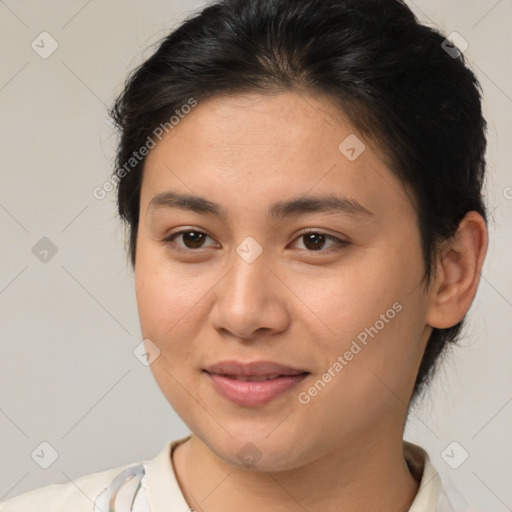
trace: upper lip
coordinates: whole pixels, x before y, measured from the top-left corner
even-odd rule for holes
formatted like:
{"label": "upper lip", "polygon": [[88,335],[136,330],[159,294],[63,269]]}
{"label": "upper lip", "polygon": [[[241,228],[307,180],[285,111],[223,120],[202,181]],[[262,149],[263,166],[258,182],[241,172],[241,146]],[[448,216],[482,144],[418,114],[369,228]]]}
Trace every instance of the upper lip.
{"label": "upper lip", "polygon": [[310,373],[305,370],[295,368],[269,361],[264,361],[248,362],[244,363],[232,360],[230,361],[223,361],[205,368],[208,373],[222,375],[228,375],[238,377],[253,377],[275,375],[299,375],[305,373]]}

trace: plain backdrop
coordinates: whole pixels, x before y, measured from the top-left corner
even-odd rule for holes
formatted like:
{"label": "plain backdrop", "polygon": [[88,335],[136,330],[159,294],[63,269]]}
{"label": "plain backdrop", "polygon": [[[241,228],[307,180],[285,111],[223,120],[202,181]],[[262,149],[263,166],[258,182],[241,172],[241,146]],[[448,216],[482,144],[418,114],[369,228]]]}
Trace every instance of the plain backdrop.
{"label": "plain backdrop", "polygon": [[[50,0],[44,1],[0,0],[0,49],[1,185],[0,191],[1,253],[0,295],[2,348],[0,362],[0,501],[45,484],[68,482],[81,475],[152,457],[169,441],[189,433],[160,392],[150,372],[132,353],[141,341],[132,276],[123,245],[124,229],[116,218],[113,192],[101,201],[93,198],[92,189],[103,184],[111,173],[116,140],[106,112],[129,71],[154,51],[156,42],[204,2],[161,0],[144,1]],[[416,0],[409,5],[424,23],[441,28],[446,34],[456,31],[469,43],[464,54],[483,86],[485,114],[489,124],[488,175],[486,194],[491,214],[489,251],[462,343],[450,353],[428,394],[410,414],[405,437],[427,449],[437,470],[487,511],[512,511],[511,464],[512,379],[511,375],[512,261],[512,203],[511,142],[512,86],[511,47],[512,2],[508,0]],[[41,467],[37,452],[51,458],[54,449],[57,458],[46,470]],[[468,457],[456,470],[447,461],[446,452],[459,459]]]}

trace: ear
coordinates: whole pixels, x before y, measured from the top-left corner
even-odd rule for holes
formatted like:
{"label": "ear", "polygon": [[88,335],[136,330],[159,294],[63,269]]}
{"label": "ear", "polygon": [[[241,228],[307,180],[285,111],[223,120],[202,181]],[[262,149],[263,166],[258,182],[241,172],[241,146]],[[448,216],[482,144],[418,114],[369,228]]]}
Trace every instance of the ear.
{"label": "ear", "polygon": [[486,224],[482,216],[474,211],[470,211],[462,219],[454,236],[444,243],[437,260],[436,276],[431,284],[429,301],[427,312],[426,323],[435,328],[448,328],[460,322],[470,307],[476,293],[485,256],[487,251],[488,239]]}

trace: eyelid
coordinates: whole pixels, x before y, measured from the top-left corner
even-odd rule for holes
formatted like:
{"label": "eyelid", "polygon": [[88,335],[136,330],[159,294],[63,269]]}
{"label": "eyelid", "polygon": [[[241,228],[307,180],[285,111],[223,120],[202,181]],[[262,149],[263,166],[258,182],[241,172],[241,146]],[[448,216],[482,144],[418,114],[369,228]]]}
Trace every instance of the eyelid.
{"label": "eyelid", "polygon": [[[337,242],[336,246],[316,251],[304,249],[298,249],[301,251],[310,254],[318,254],[320,255],[339,250],[350,244],[349,241],[329,233],[319,228],[307,228],[297,234],[296,234],[291,243],[297,241],[300,237],[310,233],[318,234]],[[205,235],[213,240],[214,240],[207,232],[199,228],[190,225],[189,227],[181,228],[177,231],[171,232],[165,235],[162,241],[168,244],[174,242],[174,238],[180,235],[193,231]],[[201,247],[197,249],[190,249],[178,246],[176,250],[191,253],[197,252],[198,253],[210,247]]]}
{"label": "eyelid", "polygon": [[303,236],[310,233],[318,234],[324,236],[328,239],[333,240],[337,242],[336,246],[325,249],[321,249],[317,251],[310,250],[304,249],[298,249],[303,252],[314,255],[316,254],[320,255],[324,254],[328,254],[334,251],[340,250],[349,245],[351,242],[345,239],[335,235],[329,233],[322,229],[318,228],[306,228],[306,229],[298,233],[293,240],[293,242],[299,239]]}
{"label": "eyelid", "polygon": [[[192,226],[188,226],[190,227],[181,228],[177,231],[172,232],[168,233],[163,237],[162,242],[165,242],[166,244],[170,244],[174,242],[174,238],[178,236],[192,231],[205,235],[213,240],[215,240],[207,232],[199,228]],[[183,247],[178,246],[175,250],[182,251],[190,253],[196,252],[200,253],[203,249],[207,249],[210,247],[203,247],[196,249],[190,249]]]}
{"label": "eyelid", "polygon": [[338,237],[343,235],[336,236],[338,235],[334,234],[333,234],[321,228],[305,228],[305,229],[299,232],[296,236],[296,237],[301,236],[305,234],[312,233],[317,233],[322,235],[329,236],[335,238],[340,238]]}

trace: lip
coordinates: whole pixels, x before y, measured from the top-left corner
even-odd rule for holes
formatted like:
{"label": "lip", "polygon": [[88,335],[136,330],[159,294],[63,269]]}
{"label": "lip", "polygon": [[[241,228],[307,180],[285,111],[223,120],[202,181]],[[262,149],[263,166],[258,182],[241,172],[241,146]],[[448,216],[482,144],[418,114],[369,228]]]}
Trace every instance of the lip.
{"label": "lip", "polygon": [[[305,370],[267,361],[244,363],[233,361],[224,361],[211,366],[204,370],[215,388],[223,397],[242,407],[254,407],[266,404],[294,387],[310,373]],[[269,380],[251,381],[237,379],[258,378],[269,377]]]}

